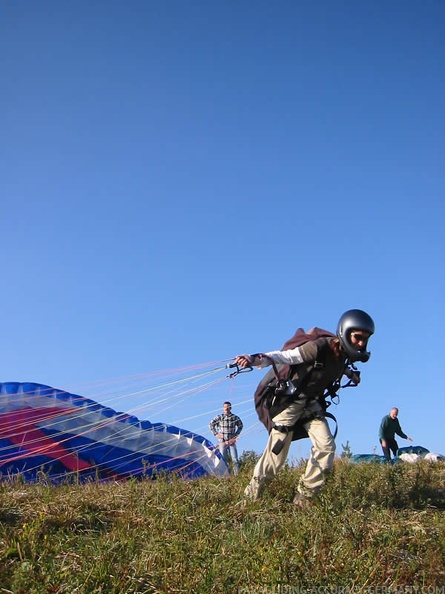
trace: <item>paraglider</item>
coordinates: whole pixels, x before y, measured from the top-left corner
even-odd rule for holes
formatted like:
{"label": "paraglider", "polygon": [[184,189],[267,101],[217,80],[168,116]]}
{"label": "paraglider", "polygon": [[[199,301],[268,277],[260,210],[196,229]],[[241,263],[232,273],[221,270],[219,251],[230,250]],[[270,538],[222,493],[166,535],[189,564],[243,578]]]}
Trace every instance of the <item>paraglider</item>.
{"label": "paraglider", "polygon": [[229,475],[227,465],[210,441],[197,434],[165,423],[153,423],[125,413],[120,413],[93,400],[45,385],[36,383],[0,382],[0,478],[19,475],[28,480],[35,480],[43,474],[51,480],[60,480],[74,472],[76,480],[97,479],[120,479],[146,476],[152,478],[164,473],[174,473],[183,478],[195,478],[208,475],[223,476]]}

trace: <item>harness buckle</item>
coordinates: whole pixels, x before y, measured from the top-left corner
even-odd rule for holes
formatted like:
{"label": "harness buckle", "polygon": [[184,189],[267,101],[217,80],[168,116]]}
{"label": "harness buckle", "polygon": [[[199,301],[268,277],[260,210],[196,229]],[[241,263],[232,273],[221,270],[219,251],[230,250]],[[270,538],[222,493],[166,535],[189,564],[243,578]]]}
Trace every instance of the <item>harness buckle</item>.
{"label": "harness buckle", "polygon": [[280,425],[274,424],[274,426],[273,428],[283,433],[287,434],[292,428],[292,427],[284,425]]}

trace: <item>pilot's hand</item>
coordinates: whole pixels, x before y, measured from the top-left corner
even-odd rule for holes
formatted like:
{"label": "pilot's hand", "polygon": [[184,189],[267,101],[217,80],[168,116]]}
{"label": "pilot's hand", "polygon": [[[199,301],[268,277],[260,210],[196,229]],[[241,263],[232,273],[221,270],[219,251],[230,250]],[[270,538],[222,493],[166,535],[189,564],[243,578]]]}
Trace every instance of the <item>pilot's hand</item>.
{"label": "pilot's hand", "polygon": [[243,368],[250,367],[254,366],[256,358],[257,357],[252,357],[251,355],[243,354],[245,355],[240,355],[236,357],[235,358],[235,362],[239,367]]}

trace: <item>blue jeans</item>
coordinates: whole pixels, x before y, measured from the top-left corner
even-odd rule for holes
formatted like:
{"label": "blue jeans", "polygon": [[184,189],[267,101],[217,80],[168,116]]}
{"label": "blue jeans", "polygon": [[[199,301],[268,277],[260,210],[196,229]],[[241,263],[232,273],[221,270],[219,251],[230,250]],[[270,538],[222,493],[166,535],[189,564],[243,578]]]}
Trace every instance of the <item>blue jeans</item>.
{"label": "blue jeans", "polygon": [[239,469],[239,463],[237,450],[236,443],[229,445],[225,442],[219,442],[218,447],[220,452],[227,464],[228,460],[227,454],[229,450],[232,462],[233,474],[237,476]]}

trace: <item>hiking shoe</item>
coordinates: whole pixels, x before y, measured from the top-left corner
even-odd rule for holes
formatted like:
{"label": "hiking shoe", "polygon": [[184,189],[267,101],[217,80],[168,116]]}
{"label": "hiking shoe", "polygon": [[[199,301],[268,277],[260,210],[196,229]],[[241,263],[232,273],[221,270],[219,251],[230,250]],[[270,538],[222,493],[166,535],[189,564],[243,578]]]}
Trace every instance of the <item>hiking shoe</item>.
{"label": "hiking shoe", "polygon": [[264,490],[264,484],[260,483],[260,481],[254,476],[247,486],[244,491],[244,498],[250,501],[250,502],[254,502],[258,500],[261,496]]}
{"label": "hiking shoe", "polygon": [[293,503],[294,506],[301,509],[306,509],[310,504],[310,498],[306,497],[300,493],[297,493],[294,498]]}

